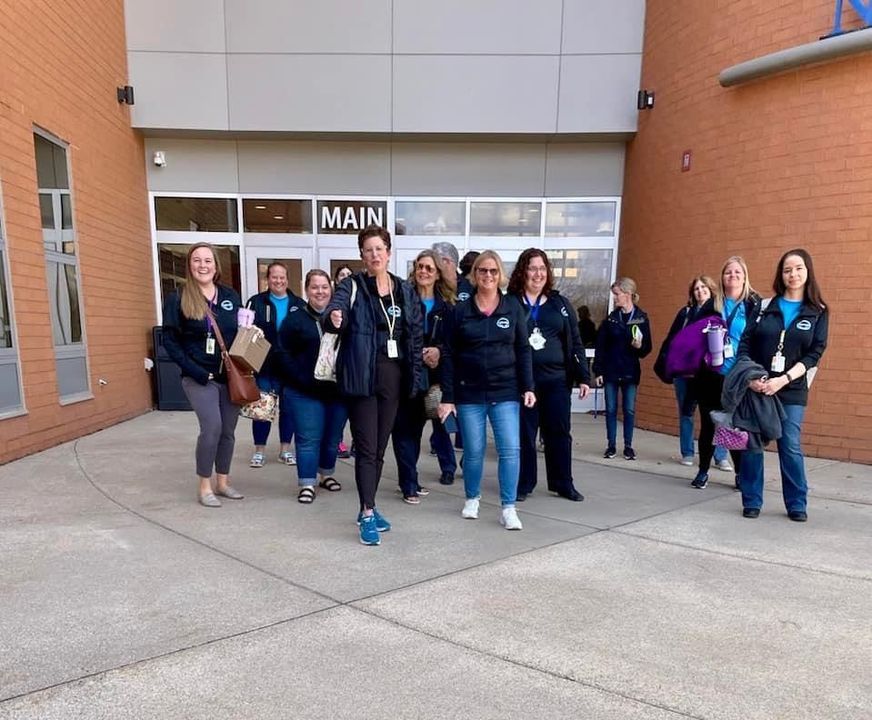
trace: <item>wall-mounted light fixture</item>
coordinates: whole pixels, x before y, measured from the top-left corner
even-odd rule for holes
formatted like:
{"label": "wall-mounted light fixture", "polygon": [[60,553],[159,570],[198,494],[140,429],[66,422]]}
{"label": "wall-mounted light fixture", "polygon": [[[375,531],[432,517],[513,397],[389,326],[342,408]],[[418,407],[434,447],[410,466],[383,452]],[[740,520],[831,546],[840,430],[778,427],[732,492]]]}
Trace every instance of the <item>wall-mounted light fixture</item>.
{"label": "wall-mounted light fixture", "polygon": [[117,99],[120,104],[134,105],[134,88],[128,84],[124,86],[117,87]]}
{"label": "wall-mounted light fixture", "polygon": [[153,164],[158,167],[165,167],[167,164],[166,156],[164,151],[155,151],[152,156]]}
{"label": "wall-mounted light fixture", "polygon": [[655,97],[654,91],[650,91],[643,89],[637,93],[637,109],[640,110],[652,109],[654,107]]}

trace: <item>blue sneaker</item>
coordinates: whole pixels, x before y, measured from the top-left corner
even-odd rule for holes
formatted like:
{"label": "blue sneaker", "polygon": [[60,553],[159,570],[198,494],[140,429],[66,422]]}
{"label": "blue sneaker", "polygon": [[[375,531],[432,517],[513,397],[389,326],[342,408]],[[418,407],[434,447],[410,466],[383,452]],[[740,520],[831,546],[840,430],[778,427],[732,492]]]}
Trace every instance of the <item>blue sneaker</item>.
{"label": "blue sneaker", "polygon": [[[392,526],[391,523],[374,508],[373,509],[373,515],[376,519],[376,527],[378,532],[385,532],[390,531]],[[357,524],[360,526],[364,517],[362,510],[357,517]]]}
{"label": "blue sneaker", "polygon": [[380,545],[380,537],[376,527],[376,518],[374,514],[373,515],[362,517],[359,524],[360,534],[360,542],[365,545]]}

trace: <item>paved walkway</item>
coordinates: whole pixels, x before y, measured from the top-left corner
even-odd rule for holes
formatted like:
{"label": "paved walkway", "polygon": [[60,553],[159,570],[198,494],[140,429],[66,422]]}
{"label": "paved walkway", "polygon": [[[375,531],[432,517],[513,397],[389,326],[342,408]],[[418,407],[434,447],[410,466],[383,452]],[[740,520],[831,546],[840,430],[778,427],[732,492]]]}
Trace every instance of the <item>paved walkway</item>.
{"label": "paved walkway", "polygon": [[[422,459],[422,476],[434,492],[415,508],[399,501],[393,466],[387,466],[378,504],[395,525],[379,548],[362,547],[356,540],[356,496],[349,462],[338,470],[342,493],[322,493],[310,507],[297,504],[290,470],[275,463],[249,471],[248,421],[240,421],[235,483],[247,498],[214,511],[197,506],[191,470],[195,420],[187,413],[153,413],[0,468],[0,609],[0,718],[531,718],[614,719],[721,718],[872,719],[872,468],[810,459],[811,497],[808,524],[787,521],[776,484],[769,485],[761,518],[743,520],[730,475],[715,472],[706,491],[688,487],[694,471],[676,464],[676,439],[640,431],[636,444],[639,461],[602,460],[603,420],[577,416],[575,477],[588,500],[574,504],[539,490],[520,507],[524,531],[511,533],[500,528],[493,458],[488,463],[480,521],[461,520],[462,485],[438,486],[434,458]],[[767,477],[778,466],[767,457]]]}

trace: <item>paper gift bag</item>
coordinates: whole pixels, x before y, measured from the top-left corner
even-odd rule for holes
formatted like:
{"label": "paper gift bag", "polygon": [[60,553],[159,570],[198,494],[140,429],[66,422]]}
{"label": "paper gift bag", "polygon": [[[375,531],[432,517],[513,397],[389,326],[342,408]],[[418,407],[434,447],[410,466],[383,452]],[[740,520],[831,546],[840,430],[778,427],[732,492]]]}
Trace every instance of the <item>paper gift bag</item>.
{"label": "paper gift bag", "polygon": [[233,343],[230,348],[229,355],[254,372],[258,372],[263,364],[271,347],[260,328],[254,326],[246,328],[239,328]]}

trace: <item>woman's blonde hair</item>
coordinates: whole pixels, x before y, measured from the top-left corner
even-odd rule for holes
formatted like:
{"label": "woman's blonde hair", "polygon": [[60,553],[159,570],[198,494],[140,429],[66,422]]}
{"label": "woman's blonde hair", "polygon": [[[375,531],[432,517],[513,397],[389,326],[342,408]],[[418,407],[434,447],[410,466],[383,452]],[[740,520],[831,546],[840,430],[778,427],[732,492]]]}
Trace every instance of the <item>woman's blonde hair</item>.
{"label": "woman's blonde hair", "polygon": [[474,260],[472,267],[472,274],[471,283],[477,288],[477,271],[482,262],[489,259],[496,263],[498,270],[498,287],[504,291],[508,281],[503,263],[498,253],[492,250],[485,250]]}
{"label": "woman's blonde hair", "polygon": [[207,305],[206,300],[191,272],[191,258],[194,252],[202,247],[210,250],[214,261],[215,271],[213,282],[217,288],[221,278],[220,262],[214,247],[210,244],[205,242],[197,242],[189,248],[186,256],[185,269],[185,279],[179,290],[181,303],[181,310],[184,317],[194,320],[201,320],[205,318]]}
{"label": "woman's blonde hair", "polygon": [[610,286],[610,290],[617,289],[622,292],[631,294],[631,299],[634,305],[638,303],[639,297],[637,290],[637,284],[632,278],[626,277],[620,277]]}
{"label": "woman's blonde hair", "polygon": [[716,311],[723,312],[725,295],[724,291],[723,276],[726,269],[730,264],[735,263],[739,265],[743,271],[744,275],[744,281],[742,291],[738,299],[741,302],[745,301],[754,291],[750,284],[748,269],[745,260],[740,256],[731,256],[723,263],[719,276],[717,286],[717,291],[714,296],[714,307]]}
{"label": "woman's blonde hair", "polygon": [[455,290],[450,287],[446,282],[443,275],[439,258],[435,252],[431,249],[423,249],[416,257],[408,277],[410,284],[417,289],[416,278],[416,271],[418,262],[424,258],[429,258],[433,263],[435,267],[436,279],[434,286],[434,293],[441,297],[444,301],[450,305],[454,305],[457,299]]}

